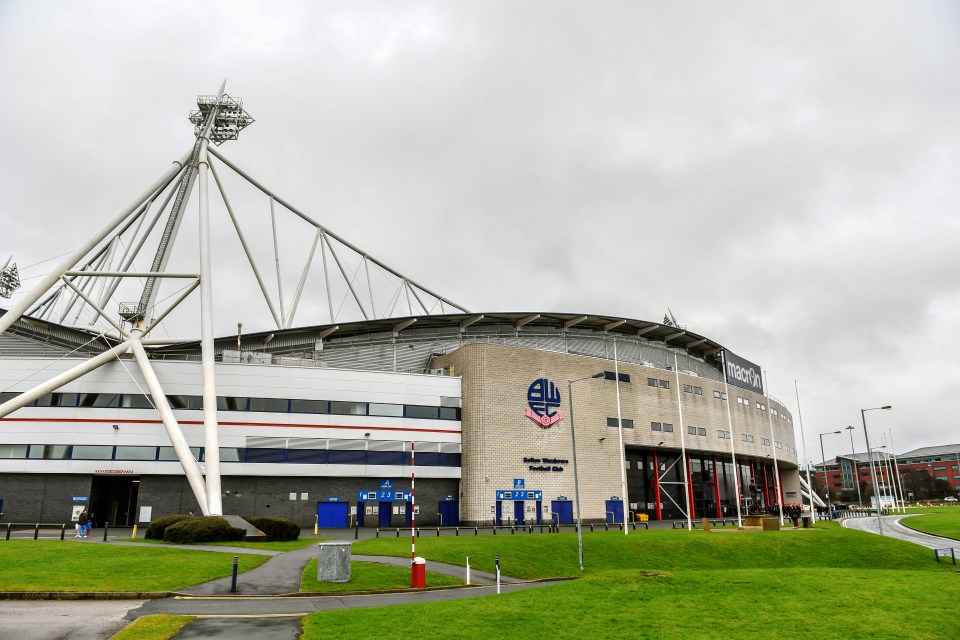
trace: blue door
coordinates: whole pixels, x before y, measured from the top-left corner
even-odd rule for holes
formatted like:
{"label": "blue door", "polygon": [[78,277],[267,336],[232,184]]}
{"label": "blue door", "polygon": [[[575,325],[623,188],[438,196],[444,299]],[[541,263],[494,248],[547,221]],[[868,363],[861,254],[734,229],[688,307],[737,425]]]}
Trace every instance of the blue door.
{"label": "blue door", "polygon": [[606,500],[606,523],[623,523],[624,521],[623,500]]}
{"label": "blue door", "polygon": [[514,516],[515,524],[519,525],[523,525],[525,521],[524,518],[524,501],[514,501]]}
{"label": "blue door", "polygon": [[405,502],[405,526],[411,526],[412,520],[413,508],[411,502]]}
{"label": "blue door", "polygon": [[496,505],[495,524],[498,526],[502,525],[502,502],[497,500]]}
{"label": "blue door", "polygon": [[542,524],[542,501],[536,501],[536,524],[538,525]]}
{"label": "blue door", "polygon": [[357,527],[364,527],[364,521],[365,503],[359,502],[357,506]]}
{"label": "blue door", "polygon": [[440,521],[439,524],[442,526],[459,526],[459,507],[457,501],[444,501],[439,503],[438,509]]}
{"label": "blue door", "polygon": [[319,528],[346,528],[348,524],[349,503],[345,502],[318,502],[317,507],[317,523]]}
{"label": "blue door", "polygon": [[391,526],[392,506],[392,502],[379,502],[379,527],[383,528]]}
{"label": "blue door", "polygon": [[551,511],[555,514],[554,519],[555,523],[560,524],[574,524],[573,511],[573,505],[572,501],[566,500],[555,500],[551,502]]}

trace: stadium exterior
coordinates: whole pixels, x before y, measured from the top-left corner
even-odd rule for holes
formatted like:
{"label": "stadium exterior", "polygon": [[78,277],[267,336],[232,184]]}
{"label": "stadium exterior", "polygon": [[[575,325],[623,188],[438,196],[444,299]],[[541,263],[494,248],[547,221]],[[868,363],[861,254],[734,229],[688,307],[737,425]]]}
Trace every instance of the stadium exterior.
{"label": "stadium exterior", "polygon": [[[572,314],[500,313],[418,316],[309,327],[221,338],[215,341],[223,513],[288,517],[305,526],[402,526],[410,522],[410,473],[416,472],[417,524],[571,522],[575,491],[571,426],[575,431],[581,511],[584,521],[620,520],[644,513],[652,519],[685,518],[688,489],[692,519],[735,514],[739,487],[743,510],[799,501],[800,482],[791,414],[781,403],[748,386],[725,385],[718,343],[675,326],[629,319]],[[64,521],[80,506],[89,506],[97,523],[128,525],[167,514],[199,509],[132,358],[125,355],[0,419],[0,508],[6,521]],[[23,317],[0,336],[0,403],[114,345],[88,331]],[[200,343],[149,347],[150,359],[195,457],[204,465]],[[628,507],[623,502],[620,457],[624,455]],[[617,423],[617,385],[622,421],[622,451]],[[774,456],[783,489],[777,497]],[[415,443],[415,469],[411,462],[411,443]]]}

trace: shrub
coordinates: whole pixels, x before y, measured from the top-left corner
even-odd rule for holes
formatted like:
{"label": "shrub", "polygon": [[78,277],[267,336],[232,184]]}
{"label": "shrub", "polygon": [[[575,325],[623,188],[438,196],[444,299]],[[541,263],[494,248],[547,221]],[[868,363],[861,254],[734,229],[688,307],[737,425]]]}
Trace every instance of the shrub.
{"label": "shrub", "polygon": [[166,528],[181,521],[190,519],[190,516],[184,515],[170,515],[157,518],[150,523],[146,531],[145,537],[151,539],[164,539],[164,535]]}
{"label": "shrub", "polygon": [[164,541],[180,544],[190,544],[200,542],[235,541],[244,539],[245,531],[231,526],[226,520],[218,516],[189,518],[167,527],[164,533]]}
{"label": "shrub", "polygon": [[283,541],[298,540],[300,533],[300,527],[294,522],[288,519],[271,517],[245,517],[244,519],[252,525],[267,535],[266,541]]}

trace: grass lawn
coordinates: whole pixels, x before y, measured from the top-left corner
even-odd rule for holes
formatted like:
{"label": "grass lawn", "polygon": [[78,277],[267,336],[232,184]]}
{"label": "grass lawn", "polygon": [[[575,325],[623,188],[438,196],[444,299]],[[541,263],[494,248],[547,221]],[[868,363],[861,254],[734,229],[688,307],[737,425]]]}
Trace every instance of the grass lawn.
{"label": "grass lawn", "polygon": [[[411,569],[367,562],[351,562],[351,581],[347,583],[318,582],[317,577],[317,558],[312,558],[303,571],[300,591],[312,593],[377,590],[410,589]],[[457,578],[430,572],[426,573],[426,583],[428,587],[460,585],[464,582]]]}
{"label": "grass lawn", "polygon": [[174,636],[183,626],[196,618],[192,616],[172,615],[149,615],[138,619],[113,636],[110,640],[166,640]]}
{"label": "grass lawn", "polygon": [[[221,542],[209,542],[195,543],[199,545],[236,547],[240,548],[261,549],[284,552],[303,548],[329,539],[326,538],[302,538],[294,541],[277,541],[265,542],[243,541]],[[119,538],[115,541],[124,542],[135,542],[148,544],[167,545],[174,549],[178,546],[174,544],[166,542],[160,539],[132,538]]]}
{"label": "grass lawn", "polygon": [[[625,536],[617,532],[584,534],[585,577],[563,584],[497,596],[428,604],[310,614],[305,623],[305,639],[356,638],[372,628],[389,629],[388,638],[484,638],[507,635],[535,638],[623,637],[628,638],[959,638],[960,622],[951,605],[960,594],[960,574],[934,562],[925,548],[840,527],[830,521],[810,530],[763,532],[641,531]],[[499,553],[504,574],[528,578],[577,575],[575,534],[552,534],[422,539],[417,542],[417,554],[432,559],[461,565],[468,554],[475,569],[492,570],[494,553]],[[354,553],[407,555],[410,546],[394,539],[373,539],[354,544]]]}
{"label": "grass lawn", "polygon": [[960,507],[941,507],[940,509],[920,515],[912,516],[901,521],[904,525],[924,532],[956,539],[960,539]]}
{"label": "grass lawn", "polygon": [[[163,547],[133,547],[69,541],[0,541],[0,591],[164,591],[178,589],[230,575],[232,568],[232,559],[230,555]],[[247,571],[267,561],[270,556],[239,555],[239,571]]]}

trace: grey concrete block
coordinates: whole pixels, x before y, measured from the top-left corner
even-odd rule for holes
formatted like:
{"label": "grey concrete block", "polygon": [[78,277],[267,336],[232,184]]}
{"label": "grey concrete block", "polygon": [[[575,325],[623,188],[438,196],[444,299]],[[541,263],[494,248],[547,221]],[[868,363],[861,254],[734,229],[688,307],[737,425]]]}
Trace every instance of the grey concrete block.
{"label": "grey concrete block", "polygon": [[352,546],[351,542],[336,541],[319,543],[318,562],[318,581],[325,582],[350,582],[350,576]]}

